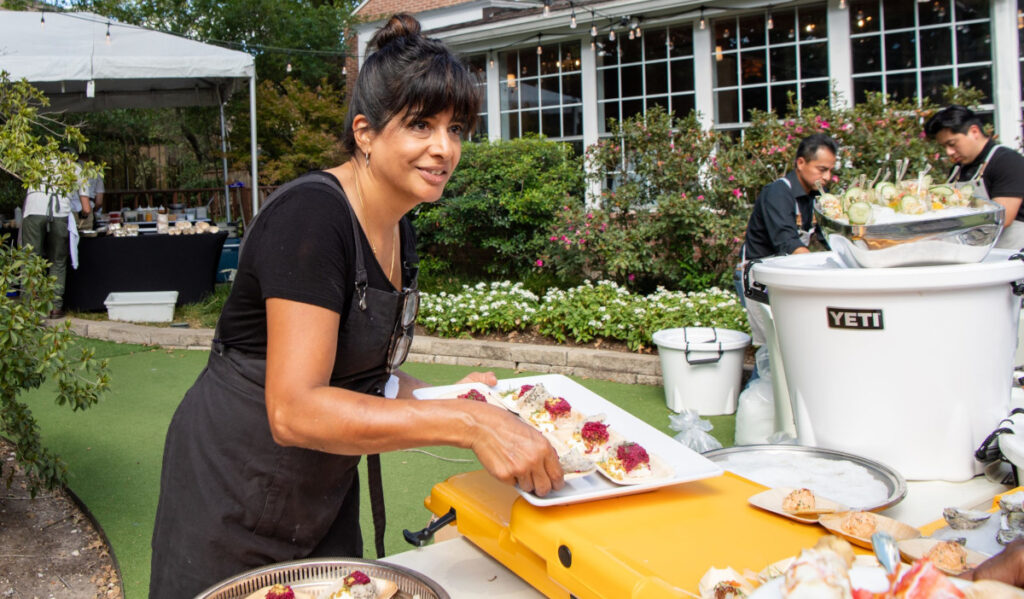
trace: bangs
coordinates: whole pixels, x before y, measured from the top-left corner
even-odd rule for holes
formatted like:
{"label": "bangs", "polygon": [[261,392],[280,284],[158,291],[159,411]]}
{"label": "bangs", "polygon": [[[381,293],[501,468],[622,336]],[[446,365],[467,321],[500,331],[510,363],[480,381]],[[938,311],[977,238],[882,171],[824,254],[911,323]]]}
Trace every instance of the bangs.
{"label": "bangs", "polygon": [[480,90],[463,64],[455,57],[448,53],[434,55],[431,60],[424,61],[412,76],[401,87],[395,105],[408,107],[403,119],[406,123],[434,116],[450,109],[453,113],[453,120],[463,124],[467,136],[473,131],[477,122],[480,103]]}

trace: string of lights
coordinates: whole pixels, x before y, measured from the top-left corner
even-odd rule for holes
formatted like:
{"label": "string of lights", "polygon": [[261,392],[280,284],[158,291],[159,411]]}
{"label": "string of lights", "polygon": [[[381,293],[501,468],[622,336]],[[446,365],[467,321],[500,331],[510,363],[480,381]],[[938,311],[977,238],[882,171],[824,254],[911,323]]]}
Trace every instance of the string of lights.
{"label": "string of lights", "polygon": [[[248,42],[243,42],[210,38],[202,39],[176,32],[151,28],[146,28],[105,19],[106,31],[105,38],[106,44],[111,44],[113,39],[112,29],[117,27],[152,30],[192,40],[250,52],[286,54],[289,58],[286,68],[287,73],[292,71],[291,57],[296,56],[326,56],[344,58],[361,58],[359,54],[344,49],[330,50],[284,47]],[[606,30],[608,41],[615,42],[618,30],[627,32],[628,39],[632,40],[643,37],[642,17],[629,15],[610,15],[592,7],[579,6],[580,12],[590,12],[590,26],[591,48],[595,49],[602,30]],[[488,54],[523,44],[535,38],[537,42],[537,53],[542,55],[545,33],[537,33],[488,50]],[[569,1],[569,28],[574,30],[578,28],[577,2]],[[700,5],[695,14],[699,15],[698,28],[704,31],[707,27],[705,13],[706,5]],[[101,22],[94,18],[72,12],[61,11],[61,15],[94,23]],[[542,15],[547,18],[551,15],[553,0],[543,0]],[[772,5],[768,3],[766,28],[773,29]],[[47,11],[40,11],[40,27],[45,30]],[[838,0],[838,9],[847,9],[847,0]],[[554,40],[564,37],[548,34],[548,38]],[[1024,16],[1019,15],[1018,19],[1024,23]],[[347,67],[343,67],[343,74],[347,74]],[[606,23],[602,26],[597,25],[601,21]]]}

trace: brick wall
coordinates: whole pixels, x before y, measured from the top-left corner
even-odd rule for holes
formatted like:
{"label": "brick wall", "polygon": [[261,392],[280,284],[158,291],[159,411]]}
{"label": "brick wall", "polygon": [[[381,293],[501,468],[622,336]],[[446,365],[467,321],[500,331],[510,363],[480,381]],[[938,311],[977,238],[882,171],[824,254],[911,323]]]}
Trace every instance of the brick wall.
{"label": "brick wall", "polygon": [[465,0],[371,0],[356,13],[361,17],[373,20],[399,12],[407,12],[413,14],[429,10],[462,4]]}

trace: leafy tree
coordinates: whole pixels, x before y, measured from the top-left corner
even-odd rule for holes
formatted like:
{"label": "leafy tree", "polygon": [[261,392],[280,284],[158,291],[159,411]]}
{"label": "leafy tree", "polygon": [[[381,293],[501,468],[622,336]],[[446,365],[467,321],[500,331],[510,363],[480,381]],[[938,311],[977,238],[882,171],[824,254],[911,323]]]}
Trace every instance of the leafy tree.
{"label": "leafy tree", "polygon": [[[279,85],[265,80],[258,86],[258,103],[260,107],[260,129],[258,133],[262,141],[260,146],[266,161],[261,166],[261,178],[266,182],[287,181],[310,170],[340,164],[345,158],[341,137],[344,130],[346,111],[340,92],[325,80],[313,89],[299,80],[288,78]],[[237,160],[247,160],[248,147],[236,149]]]}
{"label": "leafy tree", "polygon": [[[37,388],[47,379],[55,379],[57,386],[56,403],[78,410],[92,406],[108,385],[106,363],[95,361],[89,349],[75,356],[69,322],[51,328],[46,326],[45,316],[54,305],[56,279],[48,275],[48,263],[25,248],[15,248],[0,236],[0,356],[0,432],[15,443],[17,461],[27,470],[32,496],[42,487],[51,488],[64,484],[67,469],[59,458],[42,446],[38,426],[27,406],[17,399],[24,390]],[[73,156],[59,150],[60,143],[83,144],[85,140],[80,131],[55,120],[39,116],[38,109],[47,105],[43,94],[25,82],[11,82],[6,73],[0,72],[0,167],[29,186],[66,193],[78,188],[78,176],[73,166]],[[13,470],[6,473],[7,485],[12,481]],[[91,164],[86,171],[96,171]]]}

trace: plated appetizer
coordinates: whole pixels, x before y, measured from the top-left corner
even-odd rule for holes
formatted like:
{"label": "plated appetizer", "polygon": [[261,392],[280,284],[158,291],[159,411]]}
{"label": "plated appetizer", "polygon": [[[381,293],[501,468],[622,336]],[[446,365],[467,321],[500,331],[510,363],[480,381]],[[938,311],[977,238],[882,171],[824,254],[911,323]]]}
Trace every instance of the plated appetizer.
{"label": "plated appetizer", "polygon": [[542,384],[532,385],[527,384],[515,389],[508,390],[499,394],[499,401],[509,410],[521,415],[528,413],[541,408],[546,400],[553,397]]}
{"label": "plated appetizer", "polygon": [[339,582],[327,589],[324,594],[320,595],[320,599],[390,599],[398,591],[396,582],[384,579],[373,578],[358,570],[355,570],[346,576]]}
{"label": "plated appetizer", "polygon": [[577,478],[591,474],[595,471],[597,467],[595,461],[582,453],[577,448],[573,448],[559,455],[559,463],[563,471],[563,478],[568,479]]}
{"label": "plated appetizer", "polygon": [[527,422],[542,432],[551,432],[560,427],[567,427],[581,418],[579,414],[573,411],[568,401],[561,397],[549,397],[539,407],[535,406],[528,412],[520,412]]}
{"label": "plated appetizer", "polygon": [[888,517],[868,512],[844,512],[833,514],[824,514],[820,516],[819,523],[829,531],[861,547],[871,549],[871,535],[879,531],[888,532],[897,543],[904,540],[918,538],[922,535],[916,528]]}
{"label": "plated appetizer", "polygon": [[475,389],[471,389],[466,392],[457,396],[458,399],[468,399],[483,402],[487,402],[487,398],[484,394],[479,391]]}
{"label": "plated appetizer", "polygon": [[897,544],[901,554],[910,561],[927,558],[937,567],[947,574],[958,575],[969,569],[977,566],[990,556],[968,549],[958,541],[929,538],[921,538],[901,541]]}
{"label": "plated appetizer", "polygon": [[672,472],[670,468],[658,459],[647,452],[645,448],[638,443],[630,441],[616,441],[610,446],[604,458],[597,463],[598,470],[611,481],[620,484],[640,484],[651,480],[671,476]]}
{"label": "plated appetizer", "polygon": [[810,490],[805,488],[793,489],[786,487],[781,487],[767,490],[750,497],[747,502],[756,507],[804,523],[813,524],[817,523],[820,515],[843,511],[847,508],[832,500],[816,495]]}
{"label": "plated appetizer", "polygon": [[313,599],[310,594],[299,591],[295,591],[291,586],[282,584],[275,584],[275,585],[264,587],[247,596],[246,599]]}

